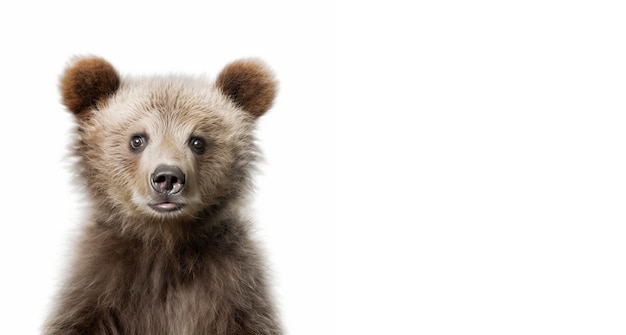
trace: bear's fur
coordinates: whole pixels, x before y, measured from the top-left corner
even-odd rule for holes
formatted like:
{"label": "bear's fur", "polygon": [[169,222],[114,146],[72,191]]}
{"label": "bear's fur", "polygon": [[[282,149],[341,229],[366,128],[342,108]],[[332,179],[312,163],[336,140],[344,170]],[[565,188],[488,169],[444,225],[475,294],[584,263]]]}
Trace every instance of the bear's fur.
{"label": "bear's fur", "polygon": [[100,57],[76,58],[65,71],[60,83],[63,102],[77,122],[77,139],[74,147],[78,170],[89,196],[91,208],[71,271],[60,293],[56,308],[44,327],[44,334],[135,334],[139,335],[244,334],[281,334],[259,254],[249,235],[250,224],[243,211],[257,152],[252,135],[255,121],[271,107],[276,91],[274,76],[259,60],[240,60],[227,65],[213,83],[197,78],[178,76],[131,78],[120,77],[114,67]]}

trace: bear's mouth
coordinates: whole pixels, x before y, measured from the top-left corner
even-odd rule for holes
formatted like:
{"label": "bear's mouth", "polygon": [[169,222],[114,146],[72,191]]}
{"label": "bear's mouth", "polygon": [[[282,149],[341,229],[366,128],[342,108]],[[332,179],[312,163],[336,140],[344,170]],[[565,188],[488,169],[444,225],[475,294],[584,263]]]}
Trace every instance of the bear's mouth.
{"label": "bear's mouth", "polygon": [[149,205],[152,209],[158,212],[164,213],[165,212],[171,212],[176,211],[181,209],[184,205],[180,203],[165,201],[166,202],[154,203]]}

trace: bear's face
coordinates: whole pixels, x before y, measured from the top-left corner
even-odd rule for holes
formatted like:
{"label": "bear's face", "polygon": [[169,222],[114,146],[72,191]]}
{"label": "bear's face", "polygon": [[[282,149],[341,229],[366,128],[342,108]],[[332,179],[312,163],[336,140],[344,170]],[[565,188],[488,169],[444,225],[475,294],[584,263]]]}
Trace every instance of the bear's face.
{"label": "bear's face", "polygon": [[252,133],[254,121],[270,107],[275,93],[275,82],[266,68],[257,61],[239,61],[231,64],[224,69],[214,84],[195,78],[172,76],[121,79],[107,61],[96,58],[84,58],[77,61],[65,71],[61,87],[65,104],[76,116],[79,137],[76,148],[83,176],[97,206],[104,211],[137,221],[179,221],[196,217],[216,206],[237,198],[247,190],[250,170],[256,154]]}
{"label": "bear's face", "polygon": [[79,149],[84,158],[85,171],[93,171],[88,180],[92,186],[104,191],[103,195],[127,216],[145,216],[163,219],[195,215],[205,207],[219,203],[239,176],[246,171],[238,171],[236,164],[249,163],[248,155],[253,155],[250,135],[253,118],[240,111],[217,90],[201,82],[181,78],[165,77],[130,81],[121,85],[117,93],[94,111],[92,116],[82,122],[82,139],[88,146]]}

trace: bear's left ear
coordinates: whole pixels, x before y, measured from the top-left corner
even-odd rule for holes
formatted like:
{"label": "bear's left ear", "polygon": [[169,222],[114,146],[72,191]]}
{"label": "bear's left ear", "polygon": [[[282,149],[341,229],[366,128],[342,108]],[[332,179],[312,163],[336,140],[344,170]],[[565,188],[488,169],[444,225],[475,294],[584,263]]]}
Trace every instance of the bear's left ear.
{"label": "bear's left ear", "polygon": [[63,104],[77,117],[81,118],[86,110],[91,107],[100,100],[112,94],[119,88],[120,82],[120,78],[114,67],[104,59],[96,57],[86,57],[82,58],[77,58],[65,71],[61,79],[61,83],[60,87],[62,95]]}
{"label": "bear's left ear", "polygon": [[251,59],[239,60],[229,64],[221,71],[216,81],[216,85],[242,109],[256,117],[263,115],[272,106],[276,93],[276,82],[272,73],[262,61]]}

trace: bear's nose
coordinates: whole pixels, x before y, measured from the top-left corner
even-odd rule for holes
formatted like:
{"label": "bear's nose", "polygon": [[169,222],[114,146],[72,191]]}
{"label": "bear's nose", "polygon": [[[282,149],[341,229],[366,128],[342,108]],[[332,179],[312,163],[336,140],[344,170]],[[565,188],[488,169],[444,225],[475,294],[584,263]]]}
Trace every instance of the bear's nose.
{"label": "bear's nose", "polygon": [[175,166],[161,165],[156,168],[154,172],[151,176],[151,184],[154,190],[161,193],[173,194],[179,192],[183,189],[185,182],[185,176],[181,170],[181,169]]}

